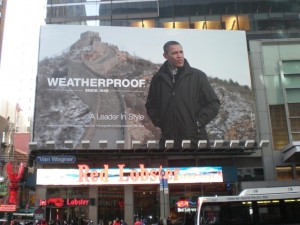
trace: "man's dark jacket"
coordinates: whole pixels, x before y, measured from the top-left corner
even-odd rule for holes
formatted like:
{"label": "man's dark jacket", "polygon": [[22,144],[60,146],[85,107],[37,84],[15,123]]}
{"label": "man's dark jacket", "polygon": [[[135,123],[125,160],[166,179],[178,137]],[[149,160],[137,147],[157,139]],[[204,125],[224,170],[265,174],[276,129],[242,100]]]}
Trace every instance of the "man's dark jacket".
{"label": "man's dark jacket", "polygon": [[182,140],[192,140],[194,148],[198,140],[208,140],[206,129],[206,124],[216,117],[220,107],[220,102],[215,92],[209,83],[206,74],[198,69],[192,68],[185,59],[184,67],[178,69],[176,76],[176,83],[173,83],[172,75],[167,62],[167,60],[153,77],[150,86],[146,104],[145,105],[149,116],[153,124],[161,129],[162,134],[161,143],[165,140],[175,140],[175,145],[173,147],[180,148]]}

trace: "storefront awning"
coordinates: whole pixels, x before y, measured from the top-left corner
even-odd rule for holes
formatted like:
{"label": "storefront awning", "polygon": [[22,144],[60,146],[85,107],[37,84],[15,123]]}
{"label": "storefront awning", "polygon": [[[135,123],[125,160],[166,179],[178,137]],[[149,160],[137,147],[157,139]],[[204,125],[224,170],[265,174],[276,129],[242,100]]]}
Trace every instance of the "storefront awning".
{"label": "storefront awning", "polygon": [[30,208],[26,209],[20,209],[13,213],[13,216],[17,216],[15,217],[20,216],[33,217],[34,213],[34,208]]}
{"label": "storefront awning", "polygon": [[283,154],[284,162],[290,162],[288,163],[296,162],[300,162],[300,141],[295,141],[290,144],[283,149]]}

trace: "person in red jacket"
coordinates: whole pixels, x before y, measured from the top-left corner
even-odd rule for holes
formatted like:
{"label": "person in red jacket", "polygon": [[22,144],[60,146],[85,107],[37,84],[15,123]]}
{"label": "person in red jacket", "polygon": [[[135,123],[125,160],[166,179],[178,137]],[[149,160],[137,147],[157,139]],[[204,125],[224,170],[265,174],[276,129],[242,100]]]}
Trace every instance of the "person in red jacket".
{"label": "person in red jacket", "polygon": [[137,218],[134,224],[135,225],[142,225],[142,221],[140,220],[138,219],[140,218]]}

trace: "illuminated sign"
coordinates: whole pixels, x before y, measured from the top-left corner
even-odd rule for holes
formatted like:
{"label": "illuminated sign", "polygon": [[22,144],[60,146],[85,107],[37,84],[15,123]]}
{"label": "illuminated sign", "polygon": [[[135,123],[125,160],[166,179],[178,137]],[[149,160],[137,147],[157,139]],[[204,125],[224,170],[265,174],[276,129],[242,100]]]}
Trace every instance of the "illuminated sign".
{"label": "illuminated sign", "polygon": [[177,207],[180,208],[188,207],[189,205],[189,201],[185,200],[182,200],[177,202]]}
{"label": "illuminated sign", "polygon": [[76,157],[74,156],[37,156],[36,158],[36,162],[39,164],[55,164],[59,163],[60,164],[71,164],[76,162]]}
{"label": "illuminated sign", "polygon": [[195,208],[178,208],[177,211],[180,212],[195,212],[198,210]]}
{"label": "illuminated sign", "polygon": [[77,169],[37,169],[37,185],[104,185],[121,184],[125,185],[140,184],[159,184],[162,168],[165,172],[164,179],[167,179],[169,184],[190,183],[200,183],[223,182],[222,169],[221,167],[195,167],[161,168],[146,168],[141,163],[139,168],[131,168],[133,169],[125,168],[125,164],[119,164],[117,168],[109,168],[109,165],[104,165],[103,168],[90,168],[88,165],[80,164]]}
{"label": "illuminated sign", "polygon": [[12,212],[16,211],[16,205],[0,205],[0,211],[3,212]]}
{"label": "illuminated sign", "polygon": [[54,205],[58,207],[62,207],[64,204],[64,200],[61,198],[49,198],[47,201],[47,205]]}
{"label": "illuminated sign", "polygon": [[195,212],[196,210],[197,205],[196,202],[192,202],[187,200],[181,200],[176,203],[177,205],[177,211],[180,212]]}
{"label": "illuminated sign", "polygon": [[87,199],[65,199],[57,197],[58,198],[50,198],[46,200],[41,199],[40,201],[39,199],[39,205],[42,206],[54,206],[58,207],[67,206],[80,206],[89,205],[89,200]]}

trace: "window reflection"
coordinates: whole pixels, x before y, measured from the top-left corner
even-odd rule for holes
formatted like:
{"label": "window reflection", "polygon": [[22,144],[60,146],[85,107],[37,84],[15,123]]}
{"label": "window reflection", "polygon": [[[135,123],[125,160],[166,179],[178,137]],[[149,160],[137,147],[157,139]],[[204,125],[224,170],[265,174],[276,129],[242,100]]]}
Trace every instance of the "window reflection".
{"label": "window reflection", "polygon": [[298,14],[299,8],[297,1],[287,1],[289,0],[277,1],[245,0],[234,1],[226,0],[203,1],[189,0],[130,0],[132,1],[124,0],[117,1],[111,0],[92,0],[80,1],[76,3],[58,3],[48,0],[47,23],[66,23],[70,22],[74,23],[79,22],[86,21],[90,24],[117,26],[150,27],[179,28],[206,29],[247,30],[245,31],[257,30],[261,31],[266,30],[276,30],[299,29],[300,23]]}

